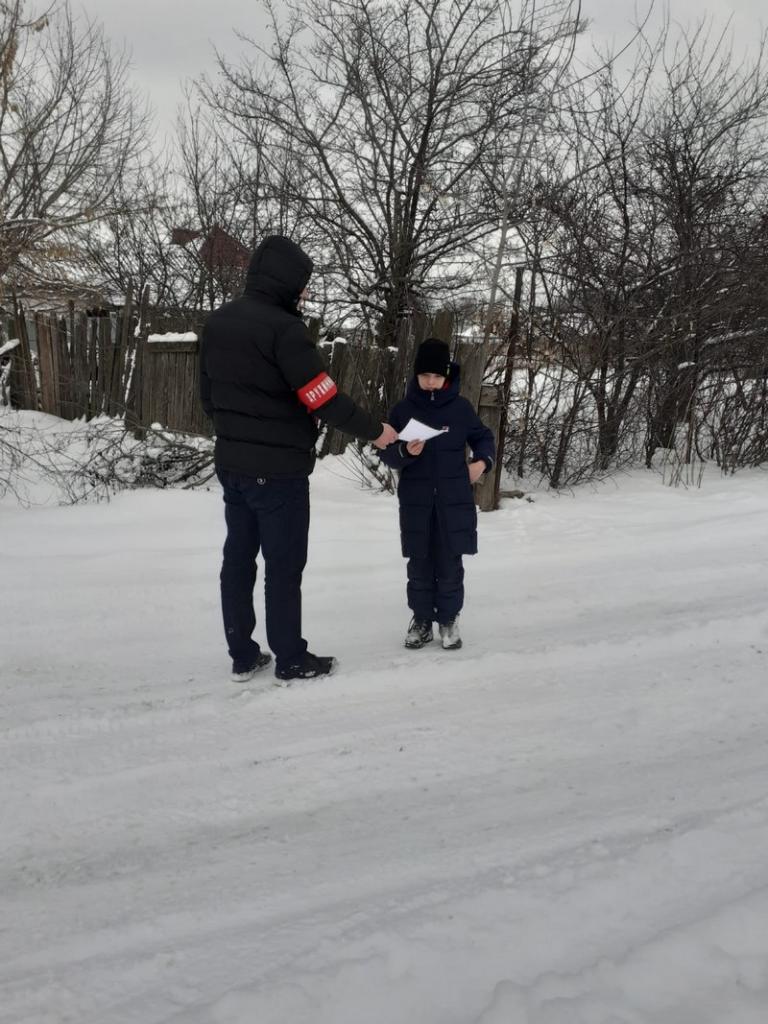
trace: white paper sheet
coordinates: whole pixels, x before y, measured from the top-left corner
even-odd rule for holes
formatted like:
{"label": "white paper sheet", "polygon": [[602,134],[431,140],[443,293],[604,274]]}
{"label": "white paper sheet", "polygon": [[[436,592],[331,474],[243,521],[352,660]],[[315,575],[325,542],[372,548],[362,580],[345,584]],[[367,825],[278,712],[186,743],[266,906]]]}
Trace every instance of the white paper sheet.
{"label": "white paper sheet", "polygon": [[405,426],[399,433],[399,440],[406,442],[415,441],[426,441],[438,436],[446,431],[449,428],[434,429],[415,419],[411,418]]}

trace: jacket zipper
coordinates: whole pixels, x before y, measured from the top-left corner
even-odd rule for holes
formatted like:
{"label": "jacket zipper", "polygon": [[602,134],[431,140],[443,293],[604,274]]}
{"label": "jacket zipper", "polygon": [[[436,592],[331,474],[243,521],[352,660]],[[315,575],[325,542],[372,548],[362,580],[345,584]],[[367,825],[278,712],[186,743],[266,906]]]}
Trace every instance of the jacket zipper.
{"label": "jacket zipper", "polygon": [[[430,402],[434,402],[435,395],[435,391],[433,390],[431,391],[430,392]],[[434,487],[433,496],[436,497],[438,492],[437,493],[437,489],[436,484]]]}

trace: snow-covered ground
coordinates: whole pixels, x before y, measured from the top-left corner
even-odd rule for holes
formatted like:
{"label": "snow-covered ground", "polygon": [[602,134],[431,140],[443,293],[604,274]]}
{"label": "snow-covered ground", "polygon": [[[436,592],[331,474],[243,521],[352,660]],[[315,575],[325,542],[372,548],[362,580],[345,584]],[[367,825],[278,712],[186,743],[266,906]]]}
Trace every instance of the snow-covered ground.
{"label": "snow-covered ground", "polygon": [[339,674],[324,682],[281,690],[268,683],[243,693],[231,684],[219,633],[217,579],[222,520],[218,492],[126,492],[107,505],[21,509],[6,500],[0,507],[2,543],[0,897],[0,1023],[10,1024],[765,1024],[768,1013],[768,474],[757,472],[726,481],[713,474],[699,491],[672,490],[641,474],[569,495],[514,502],[481,520],[481,555],[468,561],[462,652],[406,651],[400,646],[407,620],[394,500],[355,489],[336,461],[314,474],[311,552],[305,587],[305,627],[312,649],[341,658]]}

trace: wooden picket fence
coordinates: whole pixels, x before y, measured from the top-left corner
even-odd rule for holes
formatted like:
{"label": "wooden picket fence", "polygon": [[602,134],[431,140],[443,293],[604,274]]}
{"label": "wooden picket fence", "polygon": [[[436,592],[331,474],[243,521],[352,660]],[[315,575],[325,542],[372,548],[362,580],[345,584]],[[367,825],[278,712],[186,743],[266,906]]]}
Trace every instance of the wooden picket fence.
{"label": "wooden picket fence", "polygon": [[[130,428],[139,430],[155,424],[184,433],[209,435],[212,429],[199,404],[198,340],[199,324],[178,324],[147,308],[146,300],[135,307],[130,297],[123,308],[104,315],[90,315],[71,306],[65,313],[39,312],[28,314],[19,304],[5,326],[6,334],[19,341],[11,353],[10,393],[15,407],[36,410],[70,420],[82,418],[89,420],[101,415],[124,417]],[[190,332],[188,340],[151,342],[152,331],[175,331]]]}
{"label": "wooden picket fence", "polygon": [[139,339],[133,335],[131,316],[124,311],[114,316],[89,316],[71,311],[65,316],[49,313],[34,313],[30,319],[19,309],[14,319],[15,332],[20,344],[13,352],[10,390],[16,405],[21,408],[34,409],[70,420],[81,418],[90,419],[99,415],[123,415],[131,406],[131,391],[135,382],[133,375]]}
{"label": "wooden picket fence", "polygon": [[[155,424],[175,432],[209,436],[213,429],[199,402],[199,338],[202,324],[167,320],[147,306],[146,295],[136,307],[130,297],[123,308],[106,315],[92,316],[71,306],[65,313],[26,313],[18,304],[5,332],[20,341],[11,354],[10,392],[17,407],[42,411],[66,419],[92,419],[100,415],[124,417],[128,427],[140,433]],[[408,344],[398,349],[378,347],[366,338],[319,343],[330,373],[340,389],[381,419],[402,395],[411,371],[414,349],[430,333],[452,343],[453,321],[448,313],[431,320],[423,319],[413,325]],[[462,366],[462,391],[498,437],[502,411],[499,389],[483,387],[485,361],[482,346],[475,342],[453,340],[453,353]],[[337,430],[325,432],[320,455],[341,454],[351,439]],[[496,488],[486,486],[480,493],[480,507],[494,507]],[[187,335],[173,340],[149,340],[154,336],[170,332]]]}

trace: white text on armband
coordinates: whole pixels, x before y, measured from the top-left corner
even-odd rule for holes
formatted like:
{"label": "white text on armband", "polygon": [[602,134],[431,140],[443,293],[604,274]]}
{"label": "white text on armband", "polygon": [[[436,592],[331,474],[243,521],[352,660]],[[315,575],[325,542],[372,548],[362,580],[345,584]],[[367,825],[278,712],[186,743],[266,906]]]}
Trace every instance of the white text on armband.
{"label": "white text on armband", "polygon": [[337,394],[337,388],[335,382],[324,372],[318,375],[297,391],[300,401],[309,409],[313,411],[318,409]]}

